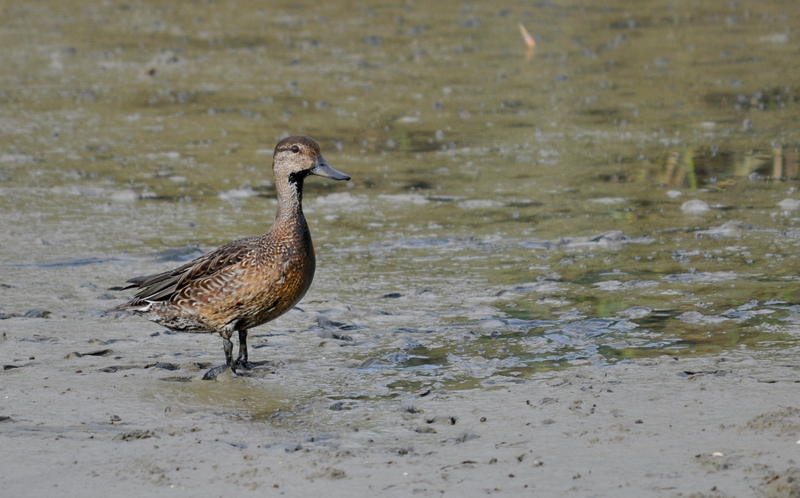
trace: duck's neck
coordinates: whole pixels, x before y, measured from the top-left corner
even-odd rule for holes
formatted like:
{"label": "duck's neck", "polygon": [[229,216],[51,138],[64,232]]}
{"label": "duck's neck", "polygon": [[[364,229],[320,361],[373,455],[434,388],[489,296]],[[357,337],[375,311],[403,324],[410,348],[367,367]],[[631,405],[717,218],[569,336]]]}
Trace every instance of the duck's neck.
{"label": "duck's neck", "polygon": [[297,223],[305,227],[306,222],[302,210],[302,193],[304,176],[299,176],[284,177],[276,180],[276,186],[278,206],[276,217],[276,225],[284,223]]}

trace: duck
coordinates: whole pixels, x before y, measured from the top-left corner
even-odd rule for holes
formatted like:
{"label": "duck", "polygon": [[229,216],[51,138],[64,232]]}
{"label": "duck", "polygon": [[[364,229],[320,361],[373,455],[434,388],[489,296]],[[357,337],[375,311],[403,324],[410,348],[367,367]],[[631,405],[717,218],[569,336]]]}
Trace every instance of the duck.
{"label": "duck", "polygon": [[[307,136],[294,134],[277,142],[273,156],[273,171],[277,196],[277,211],[273,225],[265,234],[235,240],[174,269],[159,273],[131,278],[122,289],[137,289],[136,294],[128,301],[112,309],[141,316],[176,332],[203,333],[218,333],[222,338],[226,364],[235,374],[238,368],[249,369],[254,366],[248,361],[247,338],[249,329],[271,321],[293,308],[309,290],[315,273],[316,259],[309,228],[302,209],[302,193],[305,179],[311,175],[342,181],[350,180],[350,176],[334,169],[322,157],[319,143]],[[238,334],[239,350],[234,362],[232,336]]]}

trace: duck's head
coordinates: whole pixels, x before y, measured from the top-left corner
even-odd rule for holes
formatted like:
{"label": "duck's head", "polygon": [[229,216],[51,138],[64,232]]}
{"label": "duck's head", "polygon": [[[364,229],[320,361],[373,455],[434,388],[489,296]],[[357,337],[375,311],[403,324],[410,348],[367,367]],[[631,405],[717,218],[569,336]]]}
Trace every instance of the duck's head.
{"label": "duck's head", "polygon": [[350,180],[349,176],[330,167],[321,155],[319,144],[310,137],[302,135],[296,135],[282,139],[276,146],[273,157],[273,170],[276,178],[281,177],[287,178],[290,182],[299,183],[308,175],[316,175],[337,180]]}

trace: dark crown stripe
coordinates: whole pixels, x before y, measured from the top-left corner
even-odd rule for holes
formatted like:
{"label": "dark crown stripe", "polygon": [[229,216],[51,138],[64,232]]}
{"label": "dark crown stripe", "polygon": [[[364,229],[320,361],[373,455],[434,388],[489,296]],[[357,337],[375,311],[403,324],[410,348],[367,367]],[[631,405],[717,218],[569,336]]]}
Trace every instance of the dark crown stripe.
{"label": "dark crown stripe", "polygon": [[320,154],[320,148],[317,142],[309,137],[302,135],[295,135],[293,136],[287,137],[280,141],[276,146],[275,151],[280,152],[290,150],[293,145],[304,145],[311,149],[313,153]]}

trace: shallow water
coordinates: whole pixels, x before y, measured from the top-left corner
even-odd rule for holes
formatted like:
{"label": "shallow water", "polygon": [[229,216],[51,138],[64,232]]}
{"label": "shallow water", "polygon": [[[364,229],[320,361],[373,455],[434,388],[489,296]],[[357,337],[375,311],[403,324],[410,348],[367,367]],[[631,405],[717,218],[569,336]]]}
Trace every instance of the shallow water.
{"label": "shallow water", "polygon": [[[693,356],[743,349],[774,350],[796,345],[800,306],[795,266],[799,229],[798,160],[797,16],[784,2],[713,2],[514,3],[375,3],[352,10],[335,4],[263,6],[249,3],[20,3],[3,7],[0,33],[0,255],[0,328],[15,331],[14,341],[129,341],[100,367],[170,363],[163,380],[185,380],[197,374],[190,363],[217,364],[223,356],[218,338],[159,334],[158,325],[104,313],[127,294],[108,291],[131,276],[161,271],[235,238],[265,232],[276,209],[269,165],[276,140],[300,132],[318,139],[329,164],[353,176],[348,185],[311,178],[304,202],[318,254],[318,277],[299,309],[255,331],[251,359],[275,361],[268,375],[254,374],[240,392],[174,382],[144,389],[142,396],[176,396],[177,403],[235,409],[260,418],[324,395],[336,410],[370,397],[399,397],[433,388],[469,388],[525,381],[532,373],[589,363],[599,365],[658,355]],[[61,319],[63,328],[42,340],[34,320]],[[240,404],[264,383],[277,390],[272,399]],[[537,40],[535,53],[527,52],[516,25],[522,22]],[[3,363],[20,366],[28,360],[4,355]],[[278,388],[270,378],[276,371],[288,384]]]}

